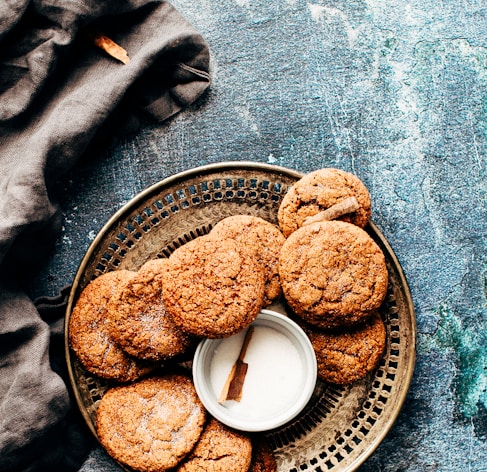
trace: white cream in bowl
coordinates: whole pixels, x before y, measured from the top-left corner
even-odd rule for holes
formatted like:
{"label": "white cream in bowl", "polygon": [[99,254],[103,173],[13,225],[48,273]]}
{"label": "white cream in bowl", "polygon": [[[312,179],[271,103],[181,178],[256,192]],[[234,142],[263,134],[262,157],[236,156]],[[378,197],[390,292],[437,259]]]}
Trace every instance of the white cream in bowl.
{"label": "white cream in bowl", "polygon": [[245,335],[245,330],[231,337],[222,339],[207,339],[201,342],[196,351],[193,363],[193,374],[195,386],[201,401],[212,415],[229,426],[246,431],[263,431],[278,427],[293,419],[307,404],[315,388],[317,366],[313,348],[304,331],[294,322],[285,316],[269,310],[263,310],[252,324],[254,330],[245,355],[244,361],[248,366],[242,390],[241,401],[228,400],[219,404],[218,399],[233,366],[239,354]]}

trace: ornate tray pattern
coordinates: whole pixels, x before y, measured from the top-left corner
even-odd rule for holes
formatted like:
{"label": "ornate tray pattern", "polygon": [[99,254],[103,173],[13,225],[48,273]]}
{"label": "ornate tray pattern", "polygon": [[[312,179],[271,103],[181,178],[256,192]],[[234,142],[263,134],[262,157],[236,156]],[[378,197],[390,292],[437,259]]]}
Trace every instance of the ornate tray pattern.
{"label": "ornate tray pattern", "polygon": [[[302,174],[285,168],[247,162],[228,162],[200,167],[178,174],[150,187],[129,202],[112,217],[96,237],[82,261],[75,278],[67,307],[65,347],[70,377],[78,405],[91,431],[96,436],[95,424],[97,404],[110,384],[87,373],[80,365],[70,348],[67,335],[71,310],[82,289],[94,278],[105,272],[118,269],[136,270],[150,258],[169,256],[176,248],[197,237],[209,232],[214,224],[223,218],[235,214],[252,214],[277,224],[277,211],[281,201],[288,189]],[[387,343],[384,355],[377,370],[364,380],[345,387],[332,386],[318,381],[313,397],[301,415],[292,422],[276,430],[265,434],[276,456],[279,471],[293,472],[304,471],[352,471],[357,469],[375,450],[392,426],[404,402],[414,370],[416,329],[414,310],[408,286],[399,263],[390,246],[374,224],[370,223],[366,229],[385,253],[389,276],[389,290],[381,312],[387,328]],[[282,304],[271,308],[285,312],[287,308]]]}

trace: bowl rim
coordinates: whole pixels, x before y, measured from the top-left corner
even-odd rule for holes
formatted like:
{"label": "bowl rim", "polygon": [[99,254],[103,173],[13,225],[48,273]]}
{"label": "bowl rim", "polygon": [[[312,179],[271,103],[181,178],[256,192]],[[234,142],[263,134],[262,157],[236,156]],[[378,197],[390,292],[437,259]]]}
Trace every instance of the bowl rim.
{"label": "bowl rim", "polygon": [[312,396],[317,382],[317,362],[314,349],[309,338],[301,327],[289,317],[278,312],[263,308],[255,319],[250,325],[259,325],[263,321],[271,321],[285,328],[297,341],[301,347],[300,351],[303,355],[303,366],[306,365],[310,375],[306,375],[302,384],[299,395],[292,407],[274,416],[259,420],[247,419],[233,415],[229,409],[219,404],[212,391],[209,381],[202,372],[202,361],[207,358],[207,353],[216,344],[223,342],[225,338],[221,339],[203,339],[198,345],[194,355],[192,368],[194,385],[200,400],[211,415],[228,426],[242,431],[255,432],[268,431],[279,427],[293,420],[305,408]]}

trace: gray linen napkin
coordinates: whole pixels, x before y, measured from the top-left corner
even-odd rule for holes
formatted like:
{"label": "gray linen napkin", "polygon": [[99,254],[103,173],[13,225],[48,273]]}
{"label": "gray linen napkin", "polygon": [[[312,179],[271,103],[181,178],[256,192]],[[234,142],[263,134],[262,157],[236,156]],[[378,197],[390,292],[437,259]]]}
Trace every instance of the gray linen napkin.
{"label": "gray linen napkin", "polygon": [[[162,121],[196,100],[209,86],[209,49],[201,35],[167,2],[142,0],[10,0],[0,3],[0,471],[77,470],[87,447],[81,427],[69,425],[73,409],[61,367],[53,361],[52,351],[62,334],[62,318],[42,320],[39,311],[23,290],[28,273],[33,271],[55,236],[60,224],[59,210],[50,198],[53,187],[83,154],[95,138],[112,132],[144,113]],[[126,49],[131,59],[125,66],[93,45],[92,34],[104,33]]]}

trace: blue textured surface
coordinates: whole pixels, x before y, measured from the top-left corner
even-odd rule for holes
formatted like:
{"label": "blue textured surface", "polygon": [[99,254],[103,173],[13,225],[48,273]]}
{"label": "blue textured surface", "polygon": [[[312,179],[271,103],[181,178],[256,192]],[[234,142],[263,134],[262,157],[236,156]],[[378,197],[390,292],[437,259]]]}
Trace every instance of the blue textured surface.
{"label": "blue textured surface", "polygon": [[[140,190],[172,174],[201,164],[230,160],[250,160],[275,164],[306,172],[322,167],[336,167],[356,173],[370,189],[373,201],[373,220],[392,245],[408,279],[415,305],[418,325],[418,355],[414,378],[403,411],[385,440],[360,471],[487,471],[487,207],[487,11],[482,0],[449,1],[347,0],[305,2],[298,0],[224,0],[220,2],[177,0],[174,5],[201,31],[213,50],[213,86],[204,99],[166,124],[144,128],[138,134],[76,168],[63,189],[64,228],[55,253],[32,289],[34,294],[54,294],[63,285],[71,282],[83,253],[109,216]],[[119,470],[98,451],[91,457],[84,470]]]}

